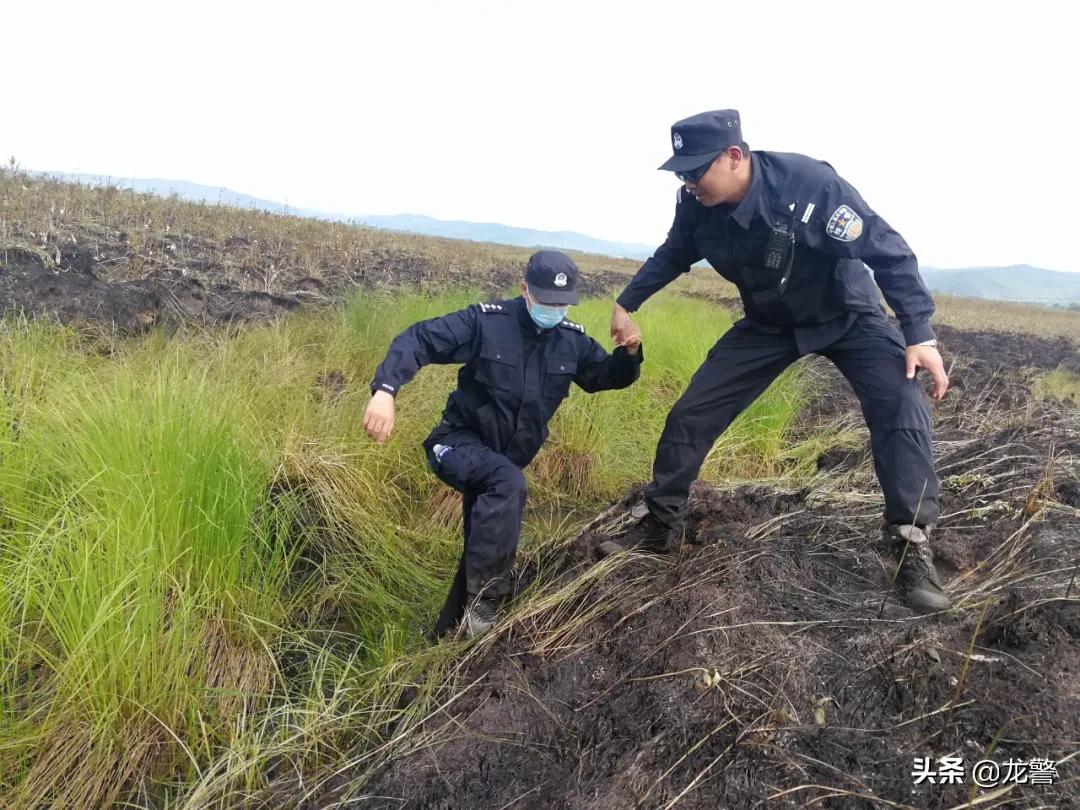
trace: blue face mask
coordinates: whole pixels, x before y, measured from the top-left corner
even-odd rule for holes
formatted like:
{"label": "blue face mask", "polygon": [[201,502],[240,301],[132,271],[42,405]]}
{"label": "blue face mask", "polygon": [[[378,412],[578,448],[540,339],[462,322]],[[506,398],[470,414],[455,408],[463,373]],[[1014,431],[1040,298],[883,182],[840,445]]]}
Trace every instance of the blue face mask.
{"label": "blue face mask", "polygon": [[558,325],[565,317],[569,308],[568,306],[558,307],[544,305],[534,302],[529,309],[530,317],[539,329],[551,329]]}

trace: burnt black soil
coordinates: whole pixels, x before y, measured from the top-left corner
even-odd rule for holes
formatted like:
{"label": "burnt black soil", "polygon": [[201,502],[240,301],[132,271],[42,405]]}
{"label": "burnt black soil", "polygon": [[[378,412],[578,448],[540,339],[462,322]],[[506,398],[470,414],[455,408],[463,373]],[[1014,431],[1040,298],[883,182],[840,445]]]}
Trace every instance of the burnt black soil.
{"label": "burnt black soil", "polygon": [[1080,356],[1074,343],[1064,337],[1053,339],[1040,338],[1024,334],[993,331],[979,332],[960,330],[944,324],[934,325],[944,357],[962,358],[963,364],[976,370],[986,370],[1000,368],[1029,368],[1049,370],[1061,367],[1074,372],[1080,372]]}
{"label": "burnt black soil", "polygon": [[102,323],[129,333],[143,332],[156,323],[175,326],[182,322],[229,323],[265,320],[297,310],[301,303],[296,297],[276,295],[261,291],[243,290],[228,284],[205,284],[193,278],[152,278],[115,282],[98,279],[89,261],[74,261],[65,268],[56,266],[44,255],[22,248],[10,248],[0,253],[0,299],[6,312],[20,313],[32,318],[49,317],[64,323]]}
{"label": "burnt black soil", "polygon": [[[146,331],[156,324],[170,331],[185,323],[207,326],[270,321],[300,310],[334,304],[356,288],[372,291],[403,289],[436,290],[467,287],[492,296],[505,294],[521,277],[523,267],[509,266],[465,273],[437,267],[423,257],[373,250],[359,267],[347,268],[325,280],[304,274],[302,268],[290,266],[286,257],[260,250],[253,260],[253,247],[241,236],[216,244],[192,236],[161,239],[141,248],[157,259],[133,253],[123,232],[99,229],[74,245],[47,245],[45,249],[0,245],[0,311],[57,319],[63,323],[99,323],[132,334]],[[619,273],[593,271],[582,279],[581,291],[587,295],[607,294],[626,282]],[[277,270],[272,270],[277,262],[285,263]]]}
{"label": "burnt black soil", "polygon": [[[1080,375],[1080,351],[1074,342],[1064,337],[1054,339],[1019,333],[964,331],[942,324],[934,324],[939,341],[939,349],[948,375],[951,393],[937,408],[936,420],[939,427],[949,429],[957,419],[981,420],[985,414],[1023,407],[1031,401],[1031,382],[1042,373],[1060,368]],[[808,359],[812,379],[811,388],[821,394],[814,397],[807,410],[808,423],[812,427],[824,421],[844,415],[852,415],[858,420],[859,409],[857,399],[836,368],[827,360],[815,356]],[[922,374],[921,379],[928,393],[931,386],[928,375]]]}
{"label": "burnt black soil", "polygon": [[[670,560],[626,556],[604,572],[591,562],[594,545],[620,532],[637,493],[629,493],[540,569],[560,571],[545,587],[574,589],[558,606],[532,610],[525,604],[495,638],[473,649],[455,679],[415,722],[387,730],[388,748],[325,784],[310,806],[445,808],[647,808],[836,807],[952,807],[986,794],[972,785],[971,768],[977,760],[1063,760],[1080,747],[1080,583],[1076,583],[1080,530],[1077,495],[1080,418],[1071,406],[1031,401],[1028,369],[1075,364],[1077,355],[1053,341],[942,331],[956,377],[965,382],[936,408],[935,455],[942,483],[941,518],[930,534],[955,609],[939,616],[915,616],[886,588],[890,569],[877,552],[880,497],[867,453],[846,459],[843,472],[799,491],[754,484],[725,488],[695,485],[683,545]],[[1077,760],[1061,762],[1054,786],[1018,784],[987,806],[1080,807]],[[962,756],[967,768],[963,785],[913,785],[914,757]],[[824,388],[822,397],[834,400],[842,390]]]}
{"label": "burnt black soil", "polygon": [[[1071,343],[1013,334],[964,332],[938,325],[937,330],[954,389],[936,409],[935,457],[942,484],[942,517],[932,533],[939,565],[956,608],[942,616],[915,617],[887,592],[888,569],[875,548],[881,503],[866,445],[830,449],[817,462],[825,474],[814,486],[792,491],[766,485],[694,488],[684,541],[670,560],[626,557],[599,569],[591,562],[595,544],[619,533],[632,492],[567,546],[525,566],[523,587],[541,571],[544,595],[564,589],[566,598],[542,608],[523,596],[513,619],[463,658],[455,677],[441,684],[436,703],[416,704],[413,719],[385,729],[383,747],[362,749],[332,779],[275,784],[270,806],[333,806],[447,808],[741,808],[766,804],[789,807],[953,807],[973,795],[969,769],[963,786],[912,785],[913,757],[962,756],[969,767],[981,758],[1062,760],[1080,748],[1080,584],[1074,582],[1080,550],[1080,418],[1072,406],[1031,400],[1032,376],[1057,367],[1080,371],[1080,359]],[[68,322],[100,322],[137,334],[157,324],[258,322],[335,301],[352,289],[438,289],[465,285],[499,295],[521,275],[517,266],[458,276],[419,257],[376,252],[331,278],[314,278],[274,256],[238,237],[221,245],[194,237],[160,237],[135,251],[122,231],[101,228],[70,245],[51,242],[42,249],[0,247],[0,302],[4,307]],[[829,363],[813,361],[816,396],[800,426],[809,433],[840,418],[862,431],[854,396]],[[1019,785],[995,801],[1019,807],[1080,807],[1079,759],[1061,763],[1056,786]],[[606,292],[625,280],[616,274],[590,274],[588,293]],[[329,376],[319,382],[331,396],[343,382]]]}

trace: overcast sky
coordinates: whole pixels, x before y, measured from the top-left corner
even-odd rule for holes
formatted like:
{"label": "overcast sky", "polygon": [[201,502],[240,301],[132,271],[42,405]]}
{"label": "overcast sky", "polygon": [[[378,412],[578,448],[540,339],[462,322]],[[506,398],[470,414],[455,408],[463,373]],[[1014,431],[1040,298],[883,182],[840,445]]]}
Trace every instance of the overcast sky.
{"label": "overcast sky", "polygon": [[191,180],[311,208],[369,214],[415,212],[439,217],[578,231],[602,238],[659,244],[671,221],[676,180],[655,168],[668,156],[670,123],[701,110],[738,107],[750,148],[801,152],[827,160],[909,241],[924,265],[1028,264],[1080,272],[1076,236],[1078,55],[1073,15],[1062,2],[684,2],[499,2],[252,3],[52,2],[13,0],[0,13],[0,154],[32,169]]}

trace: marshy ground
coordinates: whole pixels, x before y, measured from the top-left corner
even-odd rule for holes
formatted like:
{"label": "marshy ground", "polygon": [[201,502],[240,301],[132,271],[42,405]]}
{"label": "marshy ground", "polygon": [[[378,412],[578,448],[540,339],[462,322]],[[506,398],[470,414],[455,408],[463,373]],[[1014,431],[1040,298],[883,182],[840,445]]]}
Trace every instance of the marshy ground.
{"label": "marshy ground", "polygon": [[[1028,383],[1038,369],[1077,366],[1076,350],[1061,342],[1012,335],[998,363],[990,351],[971,357],[958,351],[997,345],[997,337],[944,328],[940,332],[959,387],[937,410],[934,448],[942,483],[941,518],[931,539],[955,609],[939,616],[913,616],[882,587],[891,574],[872,546],[880,520],[880,502],[866,446],[822,460],[832,471],[794,490],[759,483],[694,487],[684,547],[674,560],[626,559],[598,575],[591,548],[617,530],[637,492],[605,512],[539,567],[555,571],[544,591],[565,590],[548,608],[527,605],[460,665],[454,682],[396,737],[373,781],[340,792],[366,807],[557,807],[574,808],[811,806],[928,808],[966,806],[1067,807],[1080,805],[1080,787],[1071,758],[1080,747],[1080,615],[1076,580],[1080,514],[1080,416],[1072,402],[1033,401]],[[1063,761],[1055,785],[1011,784],[998,792],[974,788],[970,769],[979,759]],[[914,757],[962,756],[968,770],[963,785],[913,785]],[[838,374],[822,363],[819,394],[840,412],[857,406]]]}
{"label": "marshy ground", "polygon": [[[648,360],[642,382],[619,395],[569,399],[552,426],[552,441],[528,471],[532,498],[513,611],[481,642],[425,643],[459,548],[456,496],[426,472],[417,444],[436,418],[453,378],[451,369],[428,369],[401,395],[398,437],[377,451],[358,427],[371,372],[394,331],[421,317],[512,290],[529,251],[419,238],[31,179],[0,173],[0,301],[32,318],[8,318],[0,332],[0,718],[0,807],[412,807],[421,808],[1080,807],[1080,586],[1075,582],[1080,551],[1080,314],[945,298],[936,325],[953,388],[934,413],[942,516],[931,537],[955,609],[938,616],[912,616],[886,590],[889,571],[874,552],[881,502],[855,397],[827,361],[807,360],[782,378],[719,442],[693,491],[685,543],[669,561],[626,556],[596,564],[591,549],[618,528],[645,479],[665,410],[739,307],[731,289],[699,272],[641,313]],[[602,340],[609,299],[635,265],[580,256],[594,299],[580,307],[581,319]],[[1058,762],[1056,784],[971,785],[976,760]],[[963,785],[913,784],[914,757],[955,757],[967,764]]]}

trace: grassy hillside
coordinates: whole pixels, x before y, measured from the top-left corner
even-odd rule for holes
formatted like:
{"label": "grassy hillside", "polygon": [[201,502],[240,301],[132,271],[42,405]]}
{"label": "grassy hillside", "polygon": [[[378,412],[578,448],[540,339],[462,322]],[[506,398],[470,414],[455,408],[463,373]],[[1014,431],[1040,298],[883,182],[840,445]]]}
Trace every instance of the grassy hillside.
{"label": "grassy hillside", "polygon": [[[113,187],[87,187],[0,169],[0,247],[25,246],[41,250],[59,270],[93,270],[98,277],[113,282],[149,277],[165,279],[194,278],[205,284],[234,284],[238,289],[296,295],[339,292],[357,283],[366,287],[405,286],[423,291],[449,282],[493,291],[504,289],[507,271],[519,272],[532,249],[416,236],[333,222],[123,190]],[[633,272],[639,263],[590,254],[573,254],[587,276]]]}
{"label": "grassy hillside", "polygon": [[570,231],[545,231],[503,224],[437,219],[429,216],[411,213],[393,214],[365,214],[299,209],[280,202],[258,198],[222,187],[213,187],[187,181],[155,178],[140,178],[128,179],[48,172],[34,172],[35,176],[47,176],[66,182],[94,185],[112,185],[125,189],[167,197],[175,195],[189,201],[226,204],[242,208],[343,222],[350,222],[407,233],[516,246],[547,247],[639,259],[648,258],[654,246],[605,240]]}
{"label": "grassy hillside", "polygon": [[[511,294],[529,251],[397,235],[336,224],[31,179],[3,171],[0,184],[0,286],[22,280],[46,313],[60,298],[75,316],[69,325],[8,316],[0,330],[0,807],[294,807],[318,776],[352,782],[392,755],[426,755],[428,711],[454,699],[454,681],[491,647],[425,641],[460,550],[458,497],[429,474],[419,447],[453,386],[453,367],[426,368],[400,395],[397,432],[384,448],[371,444],[359,427],[369,381],[392,336],[409,323],[494,295]],[[639,313],[647,357],[640,383],[625,391],[590,396],[576,390],[551,424],[551,440],[527,471],[531,496],[518,566],[522,589],[508,633],[529,632],[529,655],[573,662],[581,634],[619,632],[625,620],[591,624],[631,598],[625,627],[660,603],[671,621],[657,631],[669,642],[698,617],[695,634],[711,641],[709,684],[728,658],[727,629],[714,629],[731,570],[815,573],[778,582],[759,577],[739,592],[755,657],[729,672],[738,684],[769,662],[781,669],[806,658],[796,639],[770,648],[775,624],[805,629],[804,600],[849,611],[870,601],[908,656],[914,626],[880,614],[880,587],[868,564],[853,567],[860,603],[811,591],[819,577],[853,564],[845,544],[865,544],[879,504],[856,406],[840,382],[805,363],[791,369],[729,429],[705,462],[703,480],[724,488],[746,480],[815,494],[814,506],[752,489],[702,494],[711,516],[747,524],[733,540],[706,525],[697,541],[711,544],[702,567],[662,578],[599,565],[571,578],[563,561],[581,550],[569,542],[600,510],[649,478],[652,453],[668,409],[715,340],[732,321],[732,288],[699,269]],[[967,623],[1022,556],[1015,523],[1031,524],[1045,501],[1068,501],[1072,435],[1031,404],[1019,367],[1041,352],[1045,374],[1034,384],[1050,400],[1071,397],[1074,380],[1052,371],[1075,353],[1069,342],[1014,338],[1021,331],[1080,337],[1080,316],[1025,307],[942,299],[943,320],[991,334],[982,344],[955,330],[944,343],[977,347],[980,360],[956,371],[969,397],[948,402],[950,432],[941,446],[953,491],[952,525]],[[611,293],[638,265],[580,255],[593,294],[572,314],[605,344]],[[812,709],[801,703],[765,712],[749,728],[761,751],[786,751],[770,735]],[[134,328],[124,333],[89,322],[108,291],[134,296]],[[688,736],[647,780],[655,785],[709,747]],[[893,675],[867,705],[934,713],[924,694],[908,706]],[[890,673],[895,652],[866,667],[844,647],[827,654],[866,671]],[[764,546],[791,518],[812,513],[783,546]],[[1050,445],[1003,446],[1033,424]],[[619,705],[617,716],[651,722],[651,705]],[[247,328],[217,328],[217,312],[244,314]],[[831,476],[817,471],[823,458],[857,463]],[[663,712],[694,714],[673,692],[663,698]],[[587,675],[614,687],[630,669]],[[810,644],[823,650],[844,634],[831,628]],[[964,557],[971,536],[985,540],[974,563]],[[998,372],[997,352],[1013,366],[1017,381]],[[1052,548],[1038,557],[1066,577]],[[995,580],[984,582],[976,574],[992,562]],[[588,691],[560,670],[553,680]],[[648,685],[669,682],[664,670],[647,676]],[[757,683],[753,705],[773,698]],[[1024,460],[999,472],[996,458]],[[506,654],[501,671],[512,671],[519,659]],[[999,520],[988,535],[981,516]]]}
{"label": "grassy hillside", "polygon": [[[238,333],[125,341],[40,323],[5,321],[0,336],[4,360],[0,411],[0,660],[0,793],[19,806],[45,796],[53,806],[94,807],[120,800],[176,801],[203,779],[224,774],[230,787],[265,785],[269,755],[302,758],[376,734],[380,713],[394,708],[366,697],[405,653],[422,648],[459,551],[457,497],[427,472],[419,441],[433,425],[453,382],[453,368],[428,368],[399,397],[399,430],[383,449],[370,443],[359,428],[369,380],[392,335],[417,319],[464,306],[475,294],[351,298],[342,311],[300,316]],[[553,439],[528,471],[532,497],[523,558],[560,539],[594,508],[646,477],[666,411],[727,320],[711,303],[665,297],[643,319],[649,356],[642,381],[630,390],[591,397],[576,391],[552,424]],[[799,373],[791,372],[751,409],[712,454],[705,473],[710,480],[810,472],[816,444],[793,445],[788,434],[801,403]],[[602,331],[608,304],[591,300],[575,311],[592,330]]]}

